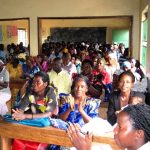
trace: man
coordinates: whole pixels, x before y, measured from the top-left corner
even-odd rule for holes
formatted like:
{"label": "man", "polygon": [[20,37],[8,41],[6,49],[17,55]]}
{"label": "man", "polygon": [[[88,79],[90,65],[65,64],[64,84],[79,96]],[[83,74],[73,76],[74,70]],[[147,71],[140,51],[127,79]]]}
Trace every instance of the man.
{"label": "man", "polygon": [[113,42],[113,53],[117,54],[116,55],[116,56],[118,63],[120,58],[121,52],[120,54],[119,46],[117,42]]}
{"label": "man", "polygon": [[72,82],[71,83],[71,78],[67,71],[63,70],[62,65],[62,59],[60,58],[56,58],[53,60],[52,69],[49,73],[48,71],[48,74],[50,78],[50,84],[53,86],[57,89],[57,94],[59,95],[61,93],[69,94],[71,90],[71,86]]}
{"label": "man", "polygon": [[73,74],[77,74],[77,70],[75,64],[74,65],[71,61],[71,57],[69,53],[64,53],[62,57],[63,65],[63,69],[67,71],[70,75],[72,78]]}

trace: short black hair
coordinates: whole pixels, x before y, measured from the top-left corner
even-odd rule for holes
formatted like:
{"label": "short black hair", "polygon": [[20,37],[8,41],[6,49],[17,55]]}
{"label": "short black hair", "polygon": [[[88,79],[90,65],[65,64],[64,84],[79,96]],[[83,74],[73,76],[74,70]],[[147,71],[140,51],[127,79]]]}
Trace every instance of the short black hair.
{"label": "short black hair", "polygon": [[118,79],[119,82],[122,78],[122,77],[126,75],[131,77],[133,84],[135,81],[135,77],[133,73],[129,70],[127,71],[122,72],[119,76]]}
{"label": "short black hair", "polygon": [[91,60],[87,59],[85,59],[84,61],[83,59],[82,66],[85,64],[89,64],[93,69],[93,62]]}
{"label": "short black hair", "polygon": [[53,62],[60,61],[61,61],[63,60],[59,57],[57,57],[53,59]]}
{"label": "short black hair", "polygon": [[[72,93],[73,91],[73,90],[76,84],[79,80],[82,80],[86,83],[87,87],[88,88],[90,84],[89,79],[85,76],[81,74],[77,75],[75,79],[74,78],[71,88]],[[74,94],[73,92],[72,94]]]}
{"label": "short black hair", "polygon": [[41,77],[44,83],[48,82],[47,83],[47,86],[49,86],[50,81],[49,76],[46,72],[42,71],[37,72],[34,76],[34,78],[37,77]]}

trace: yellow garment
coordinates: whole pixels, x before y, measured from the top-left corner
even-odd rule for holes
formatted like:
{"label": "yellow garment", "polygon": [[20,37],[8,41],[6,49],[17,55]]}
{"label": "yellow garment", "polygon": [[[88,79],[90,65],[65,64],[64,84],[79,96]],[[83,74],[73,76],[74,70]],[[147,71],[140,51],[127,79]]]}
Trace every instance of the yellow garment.
{"label": "yellow garment", "polygon": [[64,53],[68,53],[68,49],[66,48],[64,48],[63,51]]}
{"label": "yellow garment", "polygon": [[71,90],[71,85],[72,83],[70,75],[68,74],[69,73],[63,70],[59,73],[58,74],[54,71],[52,69],[49,73],[48,71],[48,74],[50,78],[50,84],[53,84],[58,90],[58,94],[63,93],[69,94]]}
{"label": "yellow garment", "polygon": [[9,63],[7,63],[6,67],[9,73],[10,79],[11,80],[12,79],[16,79],[14,80],[19,79],[21,78],[19,77],[21,77],[23,72],[22,69],[22,65],[21,64],[17,64],[19,65],[15,68],[13,68],[13,65]]}

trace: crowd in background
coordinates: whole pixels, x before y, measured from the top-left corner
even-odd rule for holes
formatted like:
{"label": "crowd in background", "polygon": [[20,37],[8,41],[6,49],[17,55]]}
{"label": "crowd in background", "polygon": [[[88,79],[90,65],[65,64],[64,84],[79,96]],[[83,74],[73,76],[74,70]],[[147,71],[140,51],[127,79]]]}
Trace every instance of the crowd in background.
{"label": "crowd in background", "polygon": [[[142,100],[134,103],[145,103],[145,94],[147,91],[147,80],[146,73],[143,66],[141,65],[139,61],[133,58],[129,57],[129,51],[123,43],[114,42],[111,44],[105,44],[85,42],[86,41],[73,43],[69,42],[58,42],[56,43],[47,41],[42,44],[42,53],[36,56],[30,56],[28,48],[25,48],[21,42],[19,45],[12,44],[7,46],[7,53],[4,49],[4,45],[0,43],[0,79],[1,77],[0,86],[0,99],[2,102],[5,92],[9,93],[8,99],[3,102],[0,107],[0,115],[3,115],[7,113],[7,108],[2,110],[6,104],[10,97],[9,84],[10,80],[24,80],[24,84],[17,94],[16,100],[14,104],[13,117],[17,120],[30,119],[51,116],[57,116],[64,121],[68,121],[82,125],[89,122],[90,119],[99,116],[98,111],[101,102],[109,102],[107,114],[110,124],[114,125],[116,122],[118,112],[125,106],[135,102],[131,102],[131,97],[141,98]],[[44,98],[44,102],[40,101]],[[28,115],[25,114],[27,110]],[[3,90],[7,88],[7,91]]]}

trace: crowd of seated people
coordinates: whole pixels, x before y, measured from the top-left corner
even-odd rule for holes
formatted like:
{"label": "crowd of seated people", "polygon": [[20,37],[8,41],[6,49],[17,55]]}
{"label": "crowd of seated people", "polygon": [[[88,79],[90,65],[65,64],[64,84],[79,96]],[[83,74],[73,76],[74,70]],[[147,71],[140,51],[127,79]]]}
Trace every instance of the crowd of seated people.
{"label": "crowd of seated people", "polygon": [[[26,48],[21,43],[18,45],[12,44],[8,46],[8,50],[12,57],[9,57],[8,62],[6,66],[10,74],[10,78],[12,79],[12,73],[14,78],[18,78],[20,76],[25,79],[33,78],[34,74],[39,71],[44,71],[49,73],[50,79],[53,74],[54,68],[54,58],[60,58],[62,62],[61,66],[63,70],[59,73],[56,73],[57,77],[54,82],[52,78],[51,83],[58,91],[59,83],[57,83],[58,87],[56,86],[55,82],[61,78],[58,78],[62,72],[67,71],[70,76],[67,81],[71,83],[77,74],[82,74],[88,77],[90,81],[89,96],[98,98],[102,98],[102,95],[105,95],[104,100],[109,101],[108,99],[114,88],[113,87],[114,77],[114,76],[118,70],[123,70],[124,66],[124,62],[127,61],[131,64],[129,68],[136,78],[135,86],[133,86],[134,91],[144,89],[142,92],[146,92],[146,86],[146,82],[145,73],[141,67],[136,60],[128,57],[127,53],[127,49],[125,49],[125,45],[122,43],[119,44],[115,42],[111,44],[104,44],[84,42],[77,42],[73,43],[67,42],[68,43],[62,42],[63,43],[57,42],[52,42],[48,41],[42,45],[42,54],[32,57],[33,56],[22,55],[26,52]],[[98,59],[101,59],[103,63],[103,69],[107,75],[110,80],[109,83],[106,83],[106,79],[104,77],[104,73],[94,73],[98,68]],[[136,84],[145,85],[145,88],[135,89],[137,88]],[[71,90],[62,90],[57,93],[69,93]],[[109,88],[106,88],[105,84],[107,85],[109,84]],[[102,86],[97,86],[97,82],[100,85]],[[124,61],[119,60],[123,58]],[[13,63],[19,63],[14,65]],[[65,81],[63,84],[67,84]],[[71,81],[69,80],[71,76]],[[22,64],[22,68],[20,67]],[[71,84],[69,87],[70,88]]]}
{"label": "crowd of seated people", "polygon": [[[13,80],[16,79],[20,79],[24,80],[24,84],[17,94],[16,100],[18,101],[17,105],[13,111],[13,118],[17,120],[37,118],[41,116],[47,116],[51,117],[51,113],[47,113],[48,109],[45,107],[44,111],[39,110],[30,114],[26,115],[23,113],[29,104],[33,104],[31,110],[38,100],[42,100],[45,93],[45,89],[50,86],[54,90],[54,94],[56,98],[56,104],[59,108],[56,114],[58,117],[64,121],[69,121],[73,123],[86,124],[91,118],[98,117],[98,109],[100,105],[100,102],[108,102],[107,118],[110,124],[115,125],[117,118],[117,112],[130,103],[130,98],[134,97],[138,92],[140,94],[144,102],[145,100],[144,93],[147,91],[147,78],[139,62],[132,58],[128,58],[127,51],[123,43],[119,44],[115,42],[112,44],[104,44],[84,42],[78,43],[63,42],[61,43],[47,42],[42,45],[42,54],[35,56],[28,56],[24,47],[20,43],[20,52],[15,50],[15,55],[10,55],[6,63],[1,63],[3,67],[6,64],[6,69],[8,73],[8,79]],[[42,82],[40,91],[36,91],[36,85],[40,84]],[[43,73],[48,76],[46,81],[39,73]],[[30,100],[31,93],[36,93],[34,100]],[[61,102],[60,95],[62,94],[66,94]],[[49,105],[50,112],[54,110]],[[39,112],[43,114],[33,115]],[[9,47],[10,53],[12,48]],[[0,87],[2,86],[0,80]],[[5,83],[10,81],[8,80]],[[10,54],[14,54],[14,52]],[[7,87],[9,87],[8,83]],[[6,113],[0,115],[7,114]]]}

